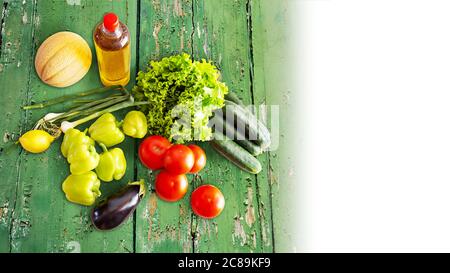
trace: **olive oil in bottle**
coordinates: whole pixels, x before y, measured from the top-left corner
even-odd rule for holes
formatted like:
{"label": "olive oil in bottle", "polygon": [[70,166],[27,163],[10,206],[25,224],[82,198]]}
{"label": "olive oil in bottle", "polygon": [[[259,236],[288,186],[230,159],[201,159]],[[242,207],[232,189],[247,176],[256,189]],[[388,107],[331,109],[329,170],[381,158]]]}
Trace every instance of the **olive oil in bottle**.
{"label": "olive oil in bottle", "polygon": [[120,85],[124,86],[127,85],[130,79],[130,63],[131,59],[130,36],[127,26],[121,22],[116,14],[112,13],[109,13],[104,16],[103,21],[96,26],[94,33],[94,42],[96,50],[99,72],[101,81],[105,86]]}

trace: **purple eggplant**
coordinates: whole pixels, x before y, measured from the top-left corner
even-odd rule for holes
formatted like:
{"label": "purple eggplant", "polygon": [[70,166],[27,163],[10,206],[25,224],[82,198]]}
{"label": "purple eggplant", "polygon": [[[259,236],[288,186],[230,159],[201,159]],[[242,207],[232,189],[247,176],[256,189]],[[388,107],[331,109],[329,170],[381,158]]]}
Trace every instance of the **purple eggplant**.
{"label": "purple eggplant", "polygon": [[145,194],[145,189],[144,180],[129,183],[116,193],[108,197],[93,208],[91,218],[93,225],[100,230],[110,230],[115,228],[122,224],[134,211]]}

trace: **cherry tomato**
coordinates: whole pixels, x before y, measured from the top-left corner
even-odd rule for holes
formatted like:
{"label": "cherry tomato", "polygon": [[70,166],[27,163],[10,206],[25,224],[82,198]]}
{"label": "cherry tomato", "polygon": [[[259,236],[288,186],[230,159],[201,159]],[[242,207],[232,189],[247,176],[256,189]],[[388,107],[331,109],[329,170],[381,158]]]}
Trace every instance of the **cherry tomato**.
{"label": "cherry tomato", "polygon": [[224,197],[221,191],[216,187],[212,185],[202,185],[193,191],[191,198],[191,207],[195,214],[204,218],[210,219],[215,217],[219,215],[222,211],[224,207],[225,203]]}
{"label": "cherry tomato", "polygon": [[206,155],[202,148],[199,147],[199,146],[192,144],[188,145],[188,146],[192,151],[194,154],[194,156],[195,160],[194,165],[190,171],[190,173],[197,173],[205,167],[206,163]]}
{"label": "cherry tomato", "polygon": [[157,170],[163,168],[163,161],[164,155],[169,148],[170,148],[171,144],[167,139],[161,136],[149,136],[140,144],[138,154],[139,152],[139,157],[142,163],[148,168],[153,170]]}
{"label": "cherry tomato", "polygon": [[187,191],[188,187],[188,181],[186,175],[182,174],[178,175],[173,174],[163,169],[156,177],[155,186],[156,192],[159,197],[163,200],[170,202],[174,202],[179,200],[184,197]]}
{"label": "cherry tomato", "polygon": [[191,149],[184,145],[178,144],[174,145],[167,150],[164,156],[163,162],[164,164],[164,168],[168,171],[174,174],[185,174],[189,172],[192,168],[194,164],[195,159],[194,154]]}

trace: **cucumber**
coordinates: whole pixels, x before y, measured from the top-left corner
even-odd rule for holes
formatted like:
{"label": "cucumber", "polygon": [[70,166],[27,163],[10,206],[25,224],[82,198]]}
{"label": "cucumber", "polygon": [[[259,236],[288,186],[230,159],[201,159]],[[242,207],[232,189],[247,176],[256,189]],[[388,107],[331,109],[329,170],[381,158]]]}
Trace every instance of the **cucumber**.
{"label": "cucumber", "polygon": [[230,91],[225,95],[225,99],[233,102],[244,107],[244,105],[242,101],[236,94],[237,93],[235,93],[231,91]]}
{"label": "cucumber", "polygon": [[241,169],[253,174],[257,174],[263,169],[259,161],[247,151],[232,140],[222,134],[215,132],[213,140],[210,141],[210,145],[220,154],[226,158]]}
{"label": "cucumber", "polygon": [[239,105],[231,101],[225,100],[224,112],[231,111],[237,124],[245,124],[244,132],[237,127],[237,131],[241,131],[240,133],[244,135],[245,139],[249,140],[259,146],[264,150],[268,148],[271,143],[270,134],[266,126],[253,115],[250,111]]}
{"label": "cucumber", "polygon": [[256,156],[260,155],[263,151],[263,150],[261,147],[250,141],[245,139],[243,140],[237,140],[239,139],[233,141],[237,142],[236,143],[248,151],[251,155]]}
{"label": "cucumber", "polygon": [[[215,126],[214,130],[217,132],[232,138],[234,142],[235,142],[248,151],[251,155],[256,156],[262,153],[263,149],[259,146],[252,142],[246,139],[245,140],[245,135],[244,135],[231,124],[225,121],[221,115],[215,115],[213,119],[211,120],[214,122]],[[222,128],[222,131],[218,131],[217,128]]]}

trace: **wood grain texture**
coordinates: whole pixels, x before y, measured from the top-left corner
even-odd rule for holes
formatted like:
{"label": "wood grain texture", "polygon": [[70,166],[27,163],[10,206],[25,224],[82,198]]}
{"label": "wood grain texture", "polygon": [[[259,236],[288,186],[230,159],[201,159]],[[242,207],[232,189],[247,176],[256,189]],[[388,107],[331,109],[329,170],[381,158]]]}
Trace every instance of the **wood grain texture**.
{"label": "wood grain texture", "polygon": [[249,9],[252,15],[252,43],[254,66],[254,79],[253,83],[254,95],[254,101],[256,105],[266,104],[275,108],[275,112],[267,111],[273,115],[268,115],[267,125],[270,127],[273,141],[272,145],[275,150],[260,156],[261,163],[266,167],[258,176],[258,185],[265,184],[267,191],[260,191],[260,200],[264,200],[264,204],[260,209],[260,214],[267,216],[272,215],[273,229],[261,221],[264,236],[272,236],[274,252],[288,252],[297,251],[292,247],[294,240],[291,236],[299,232],[294,227],[293,219],[297,211],[291,209],[293,204],[298,204],[297,197],[292,195],[297,184],[287,184],[284,177],[292,176],[294,168],[292,159],[288,155],[292,154],[289,150],[292,139],[287,139],[287,136],[294,136],[292,124],[298,123],[298,117],[289,115],[289,110],[299,106],[291,105],[289,99],[292,92],[296,92],[289,83],[288,75],[293,75],[285,65],[288,61],[289,55],[285,53],[295,50],[288,47],[289,35],[288,20],[286,13],[288,6],[288,1],[280,1],[252,0]]}
{"label": "wood grain texture", "polygon": [[[204,183],[214,184],[223,191],[226,201],[225,209],[220,216],[212,220],[206,220],[196,217],[196,225],[194,243],[195,252],[254,252],[271,251],[270,237],[263,237],[261,220],[267,226],[272,226],[270,217],[264,218],[265,214],[259,214],[260,208],[264,202],[259,198],[259,191],[268,191],[266,184],[257,185],[257,176],[242,171],[218,154],[208,145],[204,145],[208,158],[208,164],[202,174]],[[252,75],[253,68],[250,31],[251,25],[250,15],[247,10],[249,2],[243,0],[237,1],[213,1],[197,0],[194,7],[194,20],[196,28],[194,35],[194,59],[204,58],[210,60],[218,66],[222,73],[222,80],[228,85],[229,89],[237,94],[245,104],[253,104]]]}
{"label": "wood grain texture", "polygon": [[[15,205],[11,209],[9,230],[10,242],[9,251],[14,252],[129,252],[133,252],[133,224],[132,220],[119,229],[108,233],[97,232],[91,226],[89,216],[90,208],[69,203],[61,190],[61,183],[69,173],[68,165],[58,150],[62,139],[58,139],[46,153],[35,155],[21,151],[15,167],[18,171],[15,198],[7,199]],[[18,27],[30,27],[29,34],[19,41],[28,54],[23,64],[28,73],[20,72],[15,74],[19,82],[25,83],[24,90],[20,103],[14,103],[11,110],[20,120],[21,132],[28,130],[49,109],[22,112],[19,106],[32,101],[39,101],[64,94],[86,90],[100,85],[95,58],[89,73],[82,81],[71,87],[63,89],[52,88],[42,83],[34,71],[34,54],[37,48],[47,37],[56,32],[66,30],[76,32],[86,39],[92,48],[92,32],[95,25],[101,18],[104,13],[111,10],[115,11],[128,26],[132,33],[136,33],[136,21],[134,16],[136,8],[135,1],[104,1],[100,3],[91,1],[68,2],[64,1],[24,1],[22,7],[12,7],[11,12],[23,10]],[[120,145],[126,152],[127,158],[134,159],[134,141],[128,141]],[[101,189],[104,196],[120,188],[121,183],[103,184]],[[133,179],[133,171],[128,171],[125,180]],[[130,166],[134,165],[133,160],[127,160]],[[60,107],[50,108],[51,111],[57,111]],[[23,19],[27,10],[27,20]],[[14,27],[14,20],[10,24]]]}
{"label": "wood grain texture", "polygon": [[[36,121],[48,111],[56,112],[64,109],[64,104],[42,110],[22,111],[19,106],[38,101],[100,86],[91,33],[105,12],[114,11],[129,28],[132,35],[132,75],[139,69],[145,69],[149,61],[184,52],[191,54],[194,59],[209,59],[222,71],[222,80],[247,104],[283,104],[276,92],[278,72],[271,66],[280,56],[275,47],[283,44],[283,5],[267,0],[104,0],[100,1],[86,0],[72,1],[2,0],[1,7],[0,89],[4,94],[0,99],[6,118],[0,120],[0,132],[3,136],[0,147],[0,252],[271,252],[279,249],[275,242],[289,240],[282,237],[285,228],[278,223],[283,213],[279,206],[283,205],[279,189],[278,152],[273,152],[259,156],[264,170],[256,176],[243,172],[212,150],[207,143],[199,143],[206,151],[208,160],[206,169],[201,172],[201,179],[193,180],[193,176],[188,176],[190,183],[189,191],[181,202],[169,203],[159,200],[153,190],[154,173],[144,168],[137,157],[138,142],[130,138],[118,146],[124,149],[128,166],[126,175],[120,182],[102,183],[102,195],[107,196],[129,181],[144,178],[149,186],[148,191],[135,213],[123,226],[111,232],[100,232],[93,229],[89,217],[90,209],[67,202],[61,189],[61,183],[69,173],[67,164],[59,151],[61,139],[57,140],[46,153],[35,155],[27,153],[14,144],[20,135],[31,128]],[[88,74],[77,85],[62,89],[49,87],[40,81],[34,70],[34,55],[39,45],[51,34],[64,30],[76,32],[87,40],[93,51],[93,64]],[[214,220],[205,220],[193,215],[189,202],[190,192],[202,183],[214,184],[223,191],[226,201],[224,212]],[[116,114],[120,120],[126,110]]]}
{"label": "wood grain texture", "polygon": [[[27,113],[19,111],[18,107],[27,101],[29,92],[28,83],[29,76],[32,71],[29,60],[32,58],[33,51],[31,43],[24,42],[32,39],[32,23],[30,18],[33,13],[33,3],[23,5],[18,2],[2,1],[1,22],[0,81],[0,89],[3,94],[0,99],[5,118],[0,119],[0,124],[2,139],[0,146],[0,169],[2,174],[0,182],[0,252],[9,252],[11,247],[11,229],[13,222],[20,224],[19,219],[13,218],[15,214],[16,199],[16,195],[19,194],[18,187],[21,180],[20,172],[20,168],[23,158],[23,151],[17,147],[14,143],[18,138],[26,129],[26,123],[29,118]],[[26,16],[27,20],[23,20]]]}
{"label": "wood grain texture", "polygon": [[[155,0],[151,1],[141,1],[140,17],[139,54],[140,69],[146,69],[149,60],[159,60],[164,57],[183,52],[191,53],[192,13],[192,2],[184,0]],[[155,194],[153,189],[137,210],[136,217],[136,252],[192,252],[191,217],[191,212],[189,202],[189,197],[192,185],[185,197],[179,202],[171,203],[160,200]],[[146,179],[153,188],[156,173],[146,170],[139,162],[137,166],[137,177]]]}

